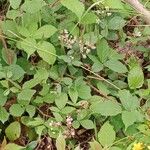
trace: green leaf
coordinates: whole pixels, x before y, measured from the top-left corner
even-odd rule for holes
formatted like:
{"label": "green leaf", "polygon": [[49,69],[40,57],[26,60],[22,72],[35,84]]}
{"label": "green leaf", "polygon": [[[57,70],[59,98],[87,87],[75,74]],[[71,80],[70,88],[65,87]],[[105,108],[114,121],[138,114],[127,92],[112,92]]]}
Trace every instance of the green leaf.
{"label": "green leaf", "polygon": [[110,49],[106,40],[104,39],[102,39],[98,41],[97,46],[97,54],[101,63],[102,63],[106,62],[110,54]]}
{"label": "green leaf", "polygon": [[100,143],[94,140],[94,141],[89,143],[91,148],[91,150],[103,150],[103,149]]}
{"label": "green leaf", "polygon": [[77,119],[78,121],[82,120],[87,116],[88,112],[86,109],[84,109],[80,111],[81,112],[77,114]]}
{"label": "green leaf", "polygon": [[75,13],[78,18],[81,19],[82,16],[85,9],[84,4],[82,3],[78,0],[72,0],[70,1],[66,0],[62,0],[61,3],[62,5],[66,7],[66,8],[70,10],[74,13]]}
{"label": "green leaf", "polygon": [[68,97],[66,93],[61,93],[56,97],[55,102],[58,108],[60,109],[64,108],[68,100]]}
{"label": "green leaf", "polygon": [[19,4],[20,5],[22,0],[9,0],[10,4],[10,6],[14,9],[15,9],[19,8]]}
{"label": "green leaf", "polygon": [[96,23],[96,21],[98,18],[94,13],[90,12],[86,14],[83,18],[81,22],[81,23],[85,25],[90,24]]}
{"label": "green leaf", "polygon": [[91,111],[92,109],[93,113],[97,113],[102,115],[105,116],[114,116],[121,113],[122,109],[120,105],[119,104],[119,103],[111,101],[105,101],[103,102],[96,103],[92,105],[91,106]]}
{"label": "green leaf", "polygon": [[124,9],[123,4],[120,0],[105,0],[104,3],[104,5],[114,9]]}
{"label": "green leaf", "polygon": [[[20,43],[21,48],[28,54],[28,59],[29,57],[29,56],[35,52],[36,50],[37,44],[35,39],[29,38],[27,38],[22,41]],[[27,32],[26,31],[26,33],[27,33]]]}
{"label": "green leaf", "polygon": [[24,147],[17,145],[13,143],[10,143],[6,145],[4,149],[5,150],[22,150]]}
{"label": "green leaf", "polygon": [[27,89],[23,89],[18,95],[19,104],[20,103],[22,103],[22,101],[26,101],[24,102],[29,103],[32,97],[36,91],[35,90]]}
{"label": "green leaf", "polygon": [[51,37],[57,30],[54,26],[50,25],[45,25],[41,27],[35,32],[36,33],[32,36],[36,39],[48,38]]}
{"label": "green leaf", "polygon": [[18,104],[14,104],[10,107],[9,111],[11,115],[17,117],[21,116],[24,112],[25,109],[20,105]]}
{"label": "green leaf", "polygon": [[[30,42],[30,38],[29,37],[31,36],[31,34],[29,30],[28,31],[27,27],[22,26],[18,26],[17,29],[20,34],[25,37],[28,37],[29,38],[29,41],[30,45],[34,44],[31,42],[33,41]],[[27,45],[29,45],[27,40],[26,46]],[[32,38],[31,41],[32,40],[33,40]]]}
{"label": "green leaf", "polygon": [[67,106],[65,107],[61,110],[62,115],[63,114],[67,114],[65,115],[70,114],[77,109],[75,109],[75,108],[70,106]]}
{"label": "green leaf", "polygon": [[26,107],[26,111],[29,115],[31,118],[35,115],[36,110],[34,106],[32,105],[27,105]]}
{"label": "green leaf", "polygon": [[137,118],[135,112],[130,111],[132,112],[124,111],[122,113],[122,119],[125,126],[125,130],[131,125],[132,125],[136,122]]}
{"label": "green leaf", "polygon": [[118,94],[119,97],[123,106],[125,109],[131,111],[129,110],[134,110],[138,108],[139,106],[140,108],[140,102],[136,96],[132,96],[132,94],[127,90],[120,90]]}
{"label": "green leaf", "polygon": [[0,120],[3,124],[4,123],[8,120],[9,116],[9,114],[6,110],[6,109],[1,106],[0,107]]}
{"label": "green leaf", "polygon": [[8,97],[4,96],[3,92],[4,94],[4,90],[0,89],[0,106],[4,106],[7,100],[7,98]]}
{"label": "green leaf", "polygon": [[130,69],[132,70],[129,71],[128,78],[128,84],[131,89],[134,89],[142,87],[142,86],[144,82],[144,75],[141,67],[139,66],[140,65],[136,66]]}
{"label": "green leaf", "polygon": [[114,130],[112,125],[110,124],[108,123],[110,122],[107,122],[104,124],[103,125],[98,133],[98,139],[100,143],[104,146],[111,146],[115,140],[116,136],[116,134]]}
{"label": "green leaf", "polygon": [[73,103],[76,103],[78,99],[78,93],[76,89],[72,88],[70,88],[68,92],[71,99]]}
{"label": "green leaf", "polygon": [[111,19],[110,20],[108,24],[108,28],[112,30],[117,30],[122,29],[125,25],[126,21],[121,17],[120,16],[116,16]]}
{"label": "green leaf", "polygon": [[100,81],[97,83],[97,85],[98,89],[103,93],[107,95],[111,93],[110,92],[107,85],[104,85],[106,84]]}
{"label": "green leaf", "polygon": [[20,16],[20,11],[18,10],[9,10],[6,15],[6,17],[13,20]]}
{"label": "green leaf", "polygon": [[59,134],[58,138],[56,140],[56,146],[57,150],[65,150],[66,146],[66,142],[64,136],[61,134]]}
{"label": "green leaf", "polygon": [[29,0],[25,1],[25,2],[22,6],[22,8],[21,6],[22,10],[28,13],[32,13],[30,14],[36,13],[42,9],[42,7],[46,5],[46,3],[42,0],[34,0],[28,1]]}
{"label": "green leaf", "polygon": [[93,129],[94,127],[94,125],[92,121],[90,120],[83,120],[79,122],[81,123],[81,125],[86,129]]}
{"label": "green leaf", "polygon": [[[0,25],[3,32],[6,35],[10,37],[16,38],[16,36],[14,34],[10,33],[12,32],[16,34],[16,31],[17,31],[17,25],[15,21],[12,21],[12,20],[6,20],[6,21],[1,22],[1,25]],[[11,32],[10,31],[11,31]]]}
{"label": "green leaf", "polygon": [[50,43],[45,41],[43,42],[41,44],[41,42],[37,45],[40,45],[38,47],[39,49],[37,51],[41,58],[49,64],[51,65],[54,64],[54,63],[56,59],[56,52],[55,47]]}
{"label": "green leaf", "polygon": [[33,87],[42,82],[46,82],[47,78],[48,80],[49,74],[48,70],[47,70],[44,68],[39,68],[34,76],[34,78],[28,81],[27,81],[24,83],[22,88],[25,89],[33,88]]}
{"label": "green leaf", "polygon": [[80,83],[82,84],[77,87],[78,95],[81,99],[89,99],[91,96],[91,90],[89,86],[85,84]]}
{"label": "green leaf", "polygon": [[7,137],[10,141],[13,141],[19,138],[21,133],[21,127],[19,122],[16,121],[12,123],[6,128],[5,132]]}
{"label": "green leaf", "polygon": [[110,69],[118,73],[126,73],[128,71],[125,65],[119,61],[117,60],[111,60],[107,61],[104,65]]}
{"label": "green leaf", "polygon": [[111,147],[110,150],[122,150],[118,147]]}
{"label": "green leaf", "polygon": [[12,74],[11,79],[13,80],[17,80],[24,76],[25,72],[19,65],[13,64],[8,67],[8,72],[9,70]]}
{"label": "green leaf", "polygon": [[2,57],[3,59],[8,65],[15,64],[17,59],[16,55],[14,51],[10,49],[7,49],[7,50],[3,48],[2,51]]}

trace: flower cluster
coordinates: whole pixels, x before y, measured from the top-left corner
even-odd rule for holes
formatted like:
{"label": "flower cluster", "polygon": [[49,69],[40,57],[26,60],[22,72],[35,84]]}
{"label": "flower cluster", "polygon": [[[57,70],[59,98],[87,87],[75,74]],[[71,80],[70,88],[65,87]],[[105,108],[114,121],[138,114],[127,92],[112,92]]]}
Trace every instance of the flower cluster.
{"label": "flower cluster", "polygon": [[61,42],[64,43],[67,48],[68,49],[72,49],[73,46],[76,41],[76,37],[74,37],[71,35],[69,35],[69,33],[65,28],[61,33],[59,37],[58,37]]}
{"label": "flower cluster", "polygon": [[80,40],[79,42],[80,52],[83,58],[85,59],[87,57],[87,53],[88,55],[91,51],[92,50],[96,49],[95,45],[94,44],[89,42],[90,41],[86,41],[84,44],[84,42]]}
{"label": "flower cluster", "polygon": [[51,121],[49,124],[49,126],[54,127],[60,127],[62,125],[61,122],[57,122]]}
{"label": "flower cluster", "polygon": [[95,44],[94,44],[91,42],[87,41],[83,42],[82,40],[79,40],[75,37],[69,34],[69,33],[66,29],[64,30],[63,30],[59,37],[59,40],[65,45],[67,49],[72,49],[74,44],[77,43],[79,46],[80,52],[82,56],[84,59],[87,58],[87,53],[88,55],[91,51],[92,50],[96,49]]}
{"label": "flower cluster", "polygon": [[72,126],[73,118],[71,116],[67,116],[66,121],[67,128],[64,132],[63,135],[64,133],[65,138],[70,138],[75,136],[75,130]]}

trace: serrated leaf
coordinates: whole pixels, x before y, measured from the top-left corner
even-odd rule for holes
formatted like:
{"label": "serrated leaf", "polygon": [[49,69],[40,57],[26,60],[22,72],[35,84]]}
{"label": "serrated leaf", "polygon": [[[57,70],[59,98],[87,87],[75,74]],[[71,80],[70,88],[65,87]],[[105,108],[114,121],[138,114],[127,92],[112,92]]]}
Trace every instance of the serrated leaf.
{"label": "serrated leaf", "polygon": [[120,16],[117,16],[113,17],[113,18],[109,20],[108,27],[109,29],[113,30],[117,30],[122,29],[125,25],[126,21],[121,17]]}
{"label": "serrated leaf", "polygon": [[56,146],[57,150],[65,150],[66,146],[66,142],[64,136],[61,134],[59,134],[58,138],[56,140]]}
{"label": "serrated leaf", "polygon": [[103,150],[103,149],[100,143],[94,140],[94,141],[89,143],[91,148],[91,150]]}
{"label": "serrated leaf", "polygon": [[64,108],[68,100],[68,97],[66,93],[61,93],[56,97],[55,102],[58,108],[60,109]]}
{"label": "serrated leaf", "polygon": [[16,56],[15,52],[13,50],[7,49],[7,50],[3,48],[2,51],[2,57],[4,60],[8,65],[15,64],[17,59]]}
{"label": "serrated leaf", "polygon": [[134,89],[142,87],[142,86],[144,82],[144,75],[142,69],[138,64],[137,66],[136,66],[130,69],[132,70],[129,71],[128,78],[128,84],[131,89]]}
{"label": "serrated leaf", "polygon": [[104,5],[114,9],[124,9],[123,4],[120,0],[105,0],[104,3]]}
{"label": "serrated leaf", "polygon": [[119,61],[117,60],[111,60],[107,61],[104,65],[110,69],[118,73],[126,73],[128,71],[125,65]]}
{"label": "serrated leaf", "polygon": [[[17,27],[18,31],[22,36],[27,37],[30,39],[29,36],[30,38],[31,34],[29,30],[28,31],[27,27],[21,26],[19,26]],[[31,46],[33,44],[31,40],[31,43],[29,39],[30,44]],[[29,44],[25,44],[28,45],[29,45]],[[32,38],[32,40],[33,40],[33,39]]]}
{"label": "serrated leaf", "polygon": [[4,106],[7,100],[7,98],[8,97],[4,96],[4,90],[0,89],[0,106]]}
{"label": "serrated leaf", "polygon": [[84,4],[82,3],[78,0],[72,0],[70,1],[66,0],[62,0],[61,3],[62,5],[66,7],[66,8],[70,10],[74,13],[75,13],[78,18],[81,19],[81,15],[82,16],[85,9]]}
{"label": "serrated leaf", "polygon": [[17,9],[21,3],[22,0],[9,0],[10,4],[10,5],[13,9]]}
{"label": "serrated leaf", "polygon": [[8,120],[9,116],[9,114],[6,110],[6,109],[1,106],[0,107],[0,120],[3,124],[4,123]]}
{"label": "serrated leaf", "polygon": [[89,99],[91,96],[91,90],[89,86],[85,84],[82,84],[82,83],[77,87],[78,95],[81,99]]}
{"label": "serrated leaf", "polygon": [[51,65],[54,64],[54,63],[56,59],[56,52],[55,47],[50,43],[45,41],[43,42],[38,44],[38,48],[39,48],[37,51],[41,58],[49,64]]}
{"label": "serrated leaf", "polygon": [[129,110],[134,110],[138,108],[139,106],[140,108],[140,102],[136,96],[132,96],[132,94],[127,90],[120,90],[118,94],[119,97],[123,106],[125,109],[131,111]]}
{"label": "serrated leaf", "polygon": [[35,44],[37,44],[35,39],[29,38],[27,38],[22,41],[20,43],[21,48],[28,54],[28,59],[30,55],[33,54],[36,50],[37,45]]}
{"label": "serrated leaf", "polygon": [[85,25],[90,24],[96,23],[96,21],[98,18],[94,13],[90,12],[86,14],[83,18],[81,22],[81,23]]}
{"label": "serrated leaf", "polygon": [[84,120],[80,121],[81,125],[86,129],[93,129],[94,127],[94,125],[92,121],[87,119],[88,120]]}
{"label": "serrated leaf", "polygon": [[69,106],[67,106],[65,107],[61,110],[62,115],[63,114],[70,114],[77,109],[74,109],[76,108]]}
{"label": "serrated leaf", "polygon": [[135,121],[136,123],[137,118],[135,112],[130,111],[132,112],[127,111],[123,111],[122,114],[122,120],[125,126],[125,131],[129,126],[134,124]]}
{"label": "serrated leaf", "polygon": [[9,70],[12,74],[11,79],[13,80],[17,80],[24,76],[25,72],[19,65],[14,64],[10,65],[8,68],[7,66],[8,72]]}
{"label": "serrated leaf", "polygon": [[116,116],[116,115],[121,113],[122,109],[118,102],[109,101],[106,101],[102,102],[96,103],[90,106],[92,107],[90,109],[94,112],[92,113],[97,113],[102,115],[105,116]]}
{"label": "serrated leaf", "polygon": [[111,147],[110,150],[122,150],[118,147]]}
{"label": "serrated leaf", "polygon": [[18,104],[15,104],[11,105],[11,106],[9,110],[10,114],[13,116],[17,117],[21,116],[24,112],[25,109],[20,105]]}
{"label": "serrated leaf", "polygon": [[36,13],[42,9],[42,7],[46,5],[46,3],[42,0],[32,0],[30,1],[25,1],[21,8],[22,10],[28,13],[32,13],[30,14]]}
{"label": "serrated leaf", "polygon": [[110,49],[106,40],[104,39],[102,39],[98,41],[97,44],[97,54],[101,63],[102,63],[106,62],[110,54]]}
{"label": "serrated leaf", "polygon": [[32,97],[36,91],[34,90],[28,89],[23,89],[18,95],[18,99],[20,104],[22,101],[27,101],[25,102],[29,103]]}
{"label": "serrated leaf", "polygon": [[19,150],[24,149],[24,147],[17,145],[13,143],[10,143],[6,145],[4,149],[5,150]]}
{"label": "serrated leaf", "polygon": [[26,111],[29,115],[31,118],[35,115],[36,110],[34,106],[32,105],[27,105],[26,107]]}
{"label": "serrated leaf", "polygon": [[78,99],[78,93],[76,89],[70,88],[68,92],[71,99],[73,103],[76,103]]}
{"label": "serrated leaf", "polygon": [[17,10],[9,10],[6,15],[7,18],[14,20],[18,17],[20,16],[20,12]]}
{"label": "serrated leaf", "polygon": [[51,37],[57,30],[54,26],[50,25],[45,25],[41,27],[35,32],[36,33],[32,36],[36,39],[48,38]]}
{"label": "serrated leaf", "polygon": [[7,137],[10,141],[13,141],[19,138],[21,133],[21,127],[19,122],[16,121],[12,123],[6,128],[5,132]]}
{"label": "serrated leaf", "polygon": [[103,125],[98,133],[98,139],[100,143],[104,146],[111,146],[115,140],[116,136],[116,134],[114,130],[112,125],[110,124],[108,123],[110,122],[107,122],[104,124]]}
{"label": "serrated leaf", "polygon": [[97,83],[97,86],[100,91],[105,94],[108,95],[110,92],[107,85],[106,85],[102,82],[101,81]]}

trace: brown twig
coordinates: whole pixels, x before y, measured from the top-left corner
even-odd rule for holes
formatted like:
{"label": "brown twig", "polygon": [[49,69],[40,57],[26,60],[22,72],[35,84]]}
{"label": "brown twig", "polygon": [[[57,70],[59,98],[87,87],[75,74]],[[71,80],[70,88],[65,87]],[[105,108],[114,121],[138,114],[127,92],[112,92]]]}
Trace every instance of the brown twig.
{"label": "brown twig", "polygon": [[137,10],[138,13],[142,14],[144,19],[147,24],[150,24],[150,11],[145,8],[138,0],[124,0],[125,2],[129,4],[136,10]]}

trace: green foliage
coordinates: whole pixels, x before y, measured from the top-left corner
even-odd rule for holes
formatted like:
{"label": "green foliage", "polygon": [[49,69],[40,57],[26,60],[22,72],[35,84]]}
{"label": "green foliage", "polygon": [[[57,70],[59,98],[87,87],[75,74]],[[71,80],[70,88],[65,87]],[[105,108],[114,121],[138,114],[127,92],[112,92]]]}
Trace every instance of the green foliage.
{"label": "green foliage", "polygon": [[82,16],[85,9],[85,7],[83,3],[82,3],[78,0],[74,0],[70,1],[66,0],[62,0],[61,3],[62,5],[66,7],[66,8],[70,10],[74,13],[75,13],[78,18],[81,19]]}
{"label": "green foliage", "polygon": [[65,150],[66,146],[66,142],[65,139],[62,134],[59,134],[58,138],[56,140],[56,146],[57,150]]}
{"label": "green foliage", "polygon": [[110,122],[107,122],[104,124],[103,125],[98,133],[98,139],[100,143],[104,146],[111,146],[115,140],[116,136],[116,134],[113,128],[109,123]]}
{"label": "green foliage", "polygon": [[[129,20],[135,15],[139,16],[131,7],[121,0],[106,0],[102,1],[98,0],[59,0],[9,0],[0,3],[0,7],[6,12],[5,19],[0,21],[0,124],[0,137],[5,139],[0,145],[0,149],[9,150],[25,149],[30,150],[40,147],[45,148],[50,146],[55,147],[59,150],[71,149],[80,150],[84,148],[91,150],[132,150],[136,144],[142,143],[146,150],[150,144],[150,101],[150,82],[149,78],[150,66],[149,62],[150,58],[149,44],[148,40],[150,34],[148,26],[143,26],[140,17]],[[141,0],[148,9],[150,5],[147,1]],[[21,143],[24,147],[17,145]],[[44,147],[42,147],[44,141]]]}
{"label": "green foliage", "polygon": [[19,138],[21,133],[21,127],[19,122],[15,121],[16,122],[11,123],[6,129],[5,131],[6,135],[10,141],[13,141]]}

